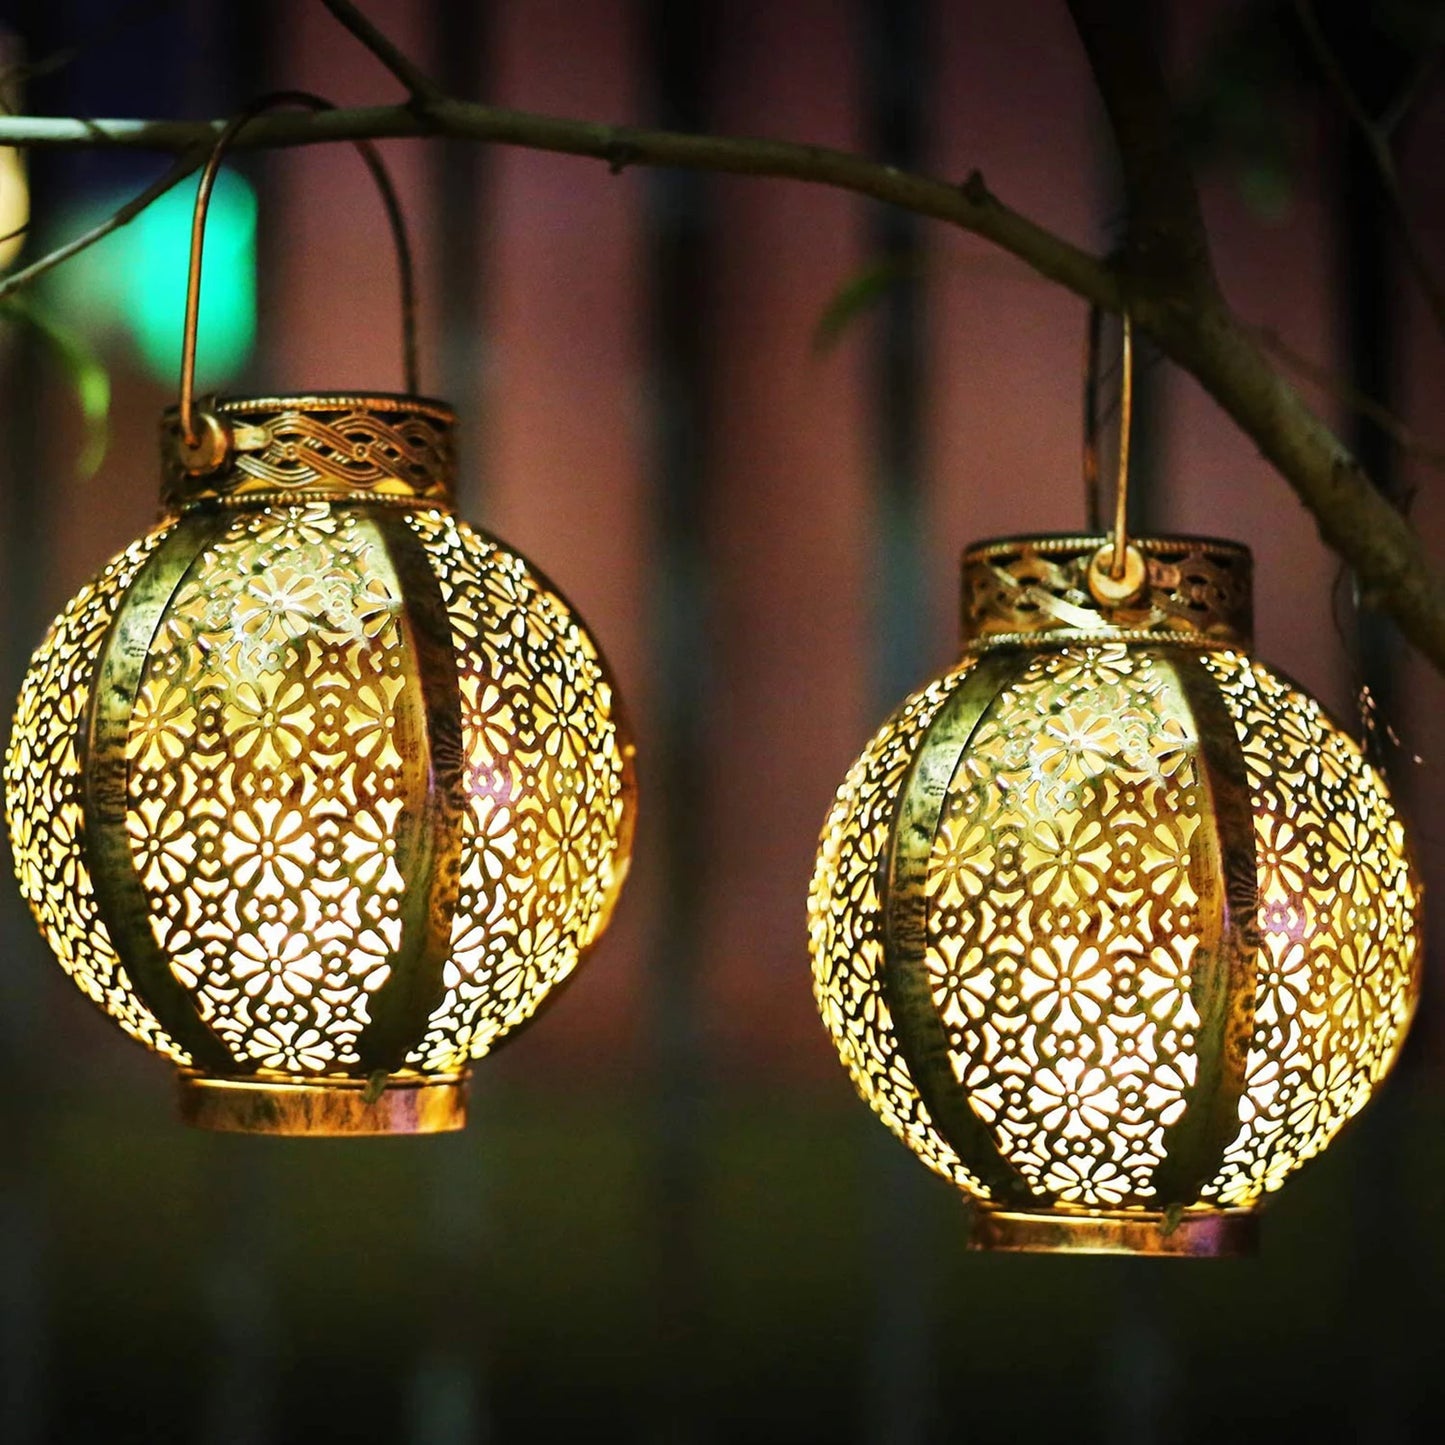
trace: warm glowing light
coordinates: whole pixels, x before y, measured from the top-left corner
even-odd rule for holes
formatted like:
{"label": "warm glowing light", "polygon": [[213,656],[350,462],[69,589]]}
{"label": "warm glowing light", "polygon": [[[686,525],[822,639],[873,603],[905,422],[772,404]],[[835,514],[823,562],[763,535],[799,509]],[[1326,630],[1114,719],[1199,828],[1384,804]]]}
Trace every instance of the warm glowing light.
{"label": "warm glowing light", "polygon": [[599,649],[567,603],[521,556],[455,518],[448,504],[451,414],[413,399],[311,398],[296,402],[224,403],[219,412],[239,431],[234,464],[219,478],[169,477],[170,516],[108,566],[65,610],[38,651],[22,691],[6,768],[7,808],[21,886],[58,958],[79,986],[130,1034],[182,1066],[187,1117],[218,1127],[304,1132],[385,1132],[458,1126],[467,1067],[530,1017],[604,928],[627,867],[632,811],[631,751]]}
{"label": "warm glowing light", "polygon": [[1222,1254],[1249,1247],[1252,1209],[1363,1106],[1396,1057],[1417,996],[1419,889],[1383,779],[1312,699],[1248,657],[1248,554],[1221,544],[1144,542],[1153,590],[1132,608],[1102,609],[1083,581],[1094,539],[990,545],[965,558],[965,622],[973,644],[961,665],[910,698],[874,738],[846,779],[824,831],[809,903],[816,992],[825,1021],[863,1097],[922,1160],[979,1201],[974,1242],[993,1247]]}
{"label": "warm glowing light", "polygon": [[[24,152],[12,147],[0,147],[0,273],[14,265],[26,243],[26,235],[30,220],[30,197]],[[22,111],[21,77],[24,73],[24,47],[12,31],[0,27],[0,103],[8,114]]]}
{"label": "warm glowing light", "polygon": [[21,152],[11,147],[0,147],[0,271],[8,270],[16,260],[25,244],[30,215],[29,192],[24,159]]}

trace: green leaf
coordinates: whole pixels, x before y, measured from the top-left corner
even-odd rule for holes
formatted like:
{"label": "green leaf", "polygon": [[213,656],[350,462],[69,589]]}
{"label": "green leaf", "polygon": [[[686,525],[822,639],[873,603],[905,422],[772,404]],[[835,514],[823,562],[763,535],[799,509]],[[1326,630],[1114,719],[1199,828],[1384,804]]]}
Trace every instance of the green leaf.
{"label": "green leaf", "polygon": [[814,330],[813,345],[816,352],[822,353],[832,350],[852,324],[885,298],[891,288],[906,281],[916,279],[921,273],[920,261],[914,254],[888,257],[872,263],[840,286],[826,307]]}
{"label": "green leaf", "polygon": [[80,409],[83,423],[81,450],[76,460],[77,472],[84,481],[93,477],[103,461],[108,447],[111,388],[109,373],[97,354],[82,339],[29,297],[13,296],[0,303],[0,315],[33,328],[63,367]]}

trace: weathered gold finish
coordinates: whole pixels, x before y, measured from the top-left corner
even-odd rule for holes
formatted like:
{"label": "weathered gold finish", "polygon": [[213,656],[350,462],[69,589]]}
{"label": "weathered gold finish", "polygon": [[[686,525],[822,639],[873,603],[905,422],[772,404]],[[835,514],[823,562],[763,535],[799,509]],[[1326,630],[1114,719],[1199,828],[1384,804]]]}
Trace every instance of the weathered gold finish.
{"label": "weathered gold finish", "polygon": [[570,974],[605,927],[628,867],[634,802],[632,751],[611,677],[596,643],[564,598],[525,558],[452,515],[453,415],[444,405],[412,395],[318,395],[212,401],[186,424],[184,405],[163,420],[163,519],[74,598],[40,646],[22,689],[5,766],[8,820],[21,889],[66,971],[125,1031],[183,1068],[183,1116],[208,1128],[296,1134],[430,1132],[462,1126],[467,1068],[525,1022]]}
{"label": "weathered gold finish", "polygon": [[1148,580],[1148,566],[1138,548],[1129,543],[1122,548],[1112,540],[1096,551],[1090,560],[1087,577],[1090,592],[1095,600],[1106,607],[1120,607],[1135,601],[1141,594]]}
{"label": "weathered gold finish", "polygon": [[975,1210],[968,1245],[970,1249],[1009,1252],[1224,1258],[1252,1256],[1258,1249],[1259,1215],[1256,1210],[1213,1210],[1183,1213],[1172,1222],[1160,1214],[1101,1212],[1084,1215],[1018,1213],[981,1207]]}
{"label": "weathered gold finish", "polygon": [[224,458],[216,467],[192,468],[177,408],[169,409],[162,418],[163,505],[174,512],[221,500],[273,502],[301,499],[408,501],[451,505],[454,487],[454,414],[445,404],[411,395],[336,395],[215,400],[197,415],[204,429],[214,428],[225,434]]}
{"label": "weathered gold finish", "polygon": [[1094,599],[1087,576],[1107,538],[1022,538],[974,546],[964,555],[965,660],[908,700],[872,741],[845,781],[824,831],[809,904],[818,1005],[861,1095],[922,1160],[978,1200],[975,1247],[1189,1255],[1238,1253],[1253,1247],[1253,1208],[1361,1108],[1395,1059],[1419,991],[1419,884],[1383,780],[1315,702],[1243,653],[1250,631],[1248,552],[1203,539],[1133,539],[1148,576],[1138,601],[1119,607]]}
{"label": "weathered gold finish", "polygon": [[181,1070],[177,1077],[179,1112],[185,1123],[216,1131],[315,1137],[340,1137],[451,1132],[466,1127],[466,1076],[440,1077],[403,1076],[390,1081],[385,1089],[377,1092],[364,1080],[305,1082],[284,1079],[212,1078]]}
{"label": "weathered gold finish", "polygon": [[998,539],[969,546],[962,558],[961,624],[964,647],[971,652],[1019,644],[1056,646],[1073,641],[1124,641],[1167,640],[1187,646],[1248,648],[1252,642],[1252,564],[1248,550],[1234,543],[1205,538],[1141,538],[1128,545],[1139,562],[1126,571],[1126,584],[1135,565],[1143,565],[1144,580],[1118,602],[1097,597],[1092,585],[1101,551],[1107,555],[1113,544],[1104,536],[1047,536]]}

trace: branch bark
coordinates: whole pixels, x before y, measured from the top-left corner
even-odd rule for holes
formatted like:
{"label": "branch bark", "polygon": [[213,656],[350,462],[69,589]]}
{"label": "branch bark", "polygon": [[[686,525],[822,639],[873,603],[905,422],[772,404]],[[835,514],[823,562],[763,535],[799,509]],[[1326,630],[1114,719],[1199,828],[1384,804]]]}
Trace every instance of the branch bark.
{"label": "branch bark", "polygon": [[[1269,361],[1255,337],[1233,317],[1218,288],[1195,184],[1163,73],[1150,38],[1149,8],[1144,0],[1067,0],[1075,25],[1087,54],[1117,142],[1128,207],[1124,291],[1132,315],[1172,359],[1195,376],[1286,479],[1316,518],[1323,540],[1353,568],[1365,593],[1393,616],[1404,634],[1441,669],[1445,671],[1445,585],[1409,522],[1373,484],[1349,450]],[[1308,15],[1308,0],[1295,2]]]}
{"label": "branch bark", "polygon": [[1090,64],[1117,143],[1127,207],[1125,267],[1133,287],[1190,297],[1218,295],[1208,239],[1190,166],[1180,138],[1176,115],[1150,38],[1149,7],[1143,0],[1069,0],[1069,9]]}

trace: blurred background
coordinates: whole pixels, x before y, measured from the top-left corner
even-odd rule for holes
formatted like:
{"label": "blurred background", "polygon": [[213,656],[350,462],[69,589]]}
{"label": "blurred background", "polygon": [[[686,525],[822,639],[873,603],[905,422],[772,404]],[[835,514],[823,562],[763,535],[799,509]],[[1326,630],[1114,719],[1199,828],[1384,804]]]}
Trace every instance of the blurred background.
{"label": "blurred background", "polygon": [[[469,1131],[435,1139],[299,1142],[203,1135],[173,1121],[169,1068],[124,1039],[64,980],[10,885],[0,886],[0,1441],[243,1444],[595,1440],[890,1445],[975,1441],[1435,1440],[1445,1395],[1445,1006],[1432,949],[1425,998],[1405,1059],[1374,1108],[1270,1207],[1258,1260],[1207,1262],[970,1256],[960,1204],[855,1101],[812,1008],[803,907],[818,826],[848,763],[893,704],[955,655],[957,551],[985,534],[1079,529],[1082,305],[971,237],[800,183],[653,173],[461,142],[387,143],[415,232],[423,296],[423,389],[456,403],[463,421],[462,511],[528,553],[567,591],[607,647],[639,731],[642,798],[636,867],[610,933],[544,1021],[477,1070]],[[1061,0],[494,0],[366,0],[368,14],[455,93],[562,115],[771,136],[849,147],[960,181],[977,167],[1001,198],[1081,244],[1107,249],[1122,220],[1111,141]],[[1171,2],[1151,15],[1188,121],[1226,294],[1314,377],[1304,385],[1445,556],[1445,341],[1403,259],[1400,228],[1361,132],[1305,45],[1293,4]],[[7,712],[29,652],[65,599],[155,516],[157,413],[173,398],[191,185],[6,308],[0,323],[0,688]],[[1445,686],[1365,611],[1294,497],[1197,387],[1145,351],[1139,375],[1135,526],[1233,535],[1256,551],[1258,653],[1318,693],[1358,735],[1357,688],[1368,681],[1385,721],[1374,740],[1409,813],[1428,887],[1445,882]],[[399,386],[394,265],[369,180],[348,149],[240,157],[216,207],[208,253],[200,383],[235,393]],[[67,116],[216,116],[275,86],[306,86],[344,104],[401,99],[396,82],[312,0],[5,0],[10,106]],[[1321,1],[1316,13],[1362,107],[1389,120],[1418,249],[1445,273],[1443,7],[1428,0]],[[33,217],[14,267],[79,232],[161,172],[165,158],[97,150],[2,158],[0,213]],[[1359,392],[1401,421],[1356,416]]]}

